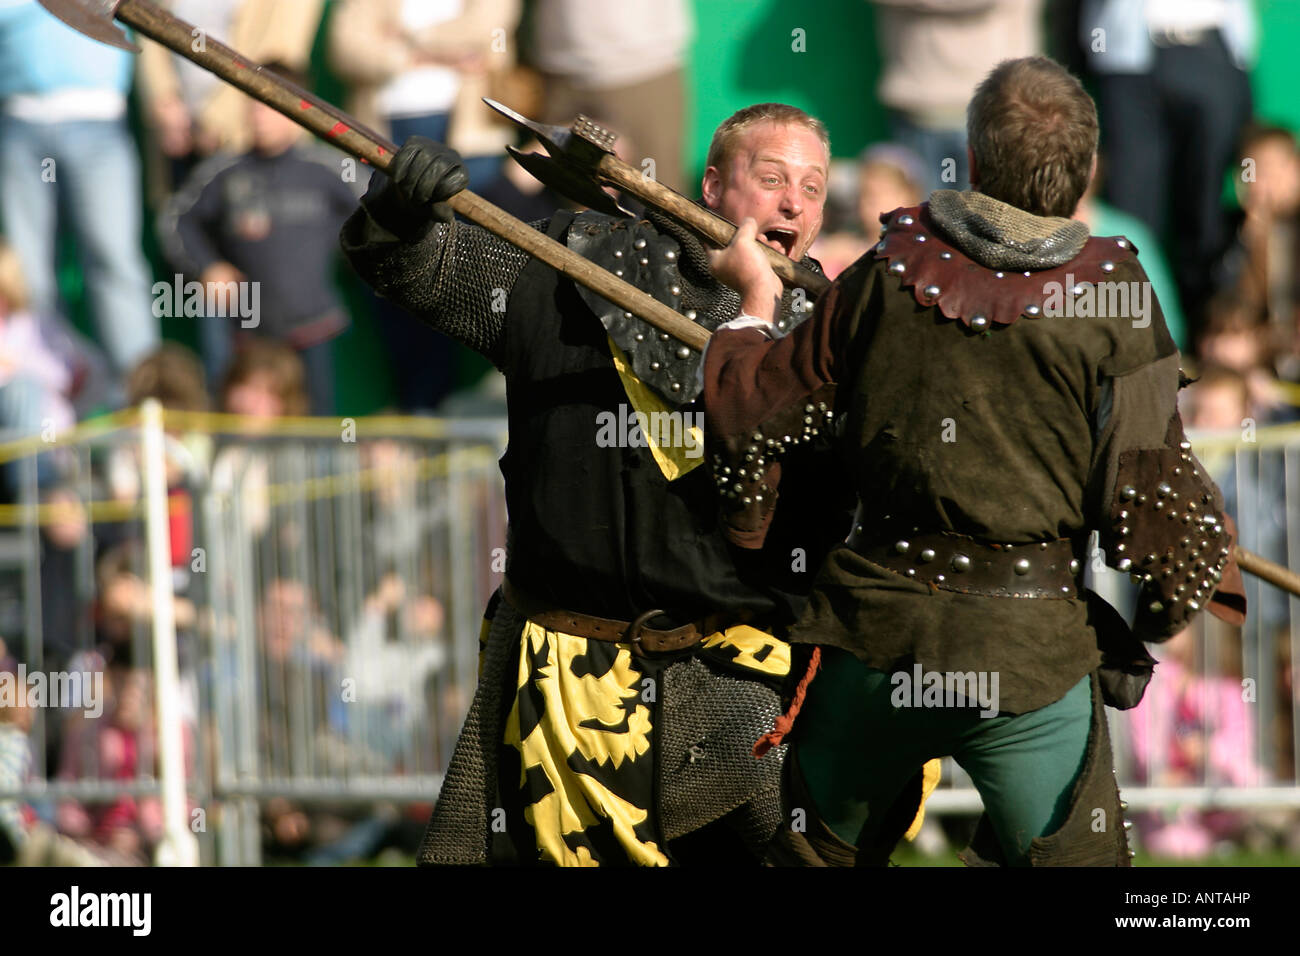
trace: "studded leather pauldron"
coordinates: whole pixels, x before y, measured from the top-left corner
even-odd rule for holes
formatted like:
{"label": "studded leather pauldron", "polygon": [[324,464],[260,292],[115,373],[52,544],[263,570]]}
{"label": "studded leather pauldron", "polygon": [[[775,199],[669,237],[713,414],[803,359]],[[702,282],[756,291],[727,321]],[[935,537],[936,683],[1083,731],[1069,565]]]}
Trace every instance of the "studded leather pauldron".
{"label": "studded leather pauldron", "polygon": [[709,438],[711,463],[728,525],[739,532],[759,532],[766,527],[778,496],[781,457],[789,450],[812,441],[828,428],[834,417],[835,383],[822,386],[806,398],[779,411],[747,434]]}
{"label": "studded leather pauldron", "polygon": [[957,320],[975,331],[986,331],[997,325],[1010,325],[1022,316],[1032,319],[1049,319],[1054,306],[1052,289],[1059,289],[1062,302],[1065,296],[1081,296],[1087,285],[1105,280],[1120,264],[1132,259],[1137,251],[1127,239],[1091,237],[1077,257],[1059,267],[1029,271],[989,270],[946,241],[928,216],[928,204],[881,215],[883,226],[873,254],[877,260],[888,260],[887,270],[913,292],[916,301],[924,307],[938,306],[945,318]]}
{"label": "studded leather pauldron", "polygon": [[1222,577],[1232,544],[1216,489],[1193,455],[1176,412],[1169,424],[1165,448],[1131,450],[1121,454],[1111,514],[1111,527],[1101,532],[1101,543],[1114,567],[1143,584],[1134,630],[1145,640],[1160,640],[1184,628],[1192,616],[1208,603]]}
{"label": "studded leather pauldron", "polygon": [[[679,310],[683,289],[677,262],[679,252],[676,240],[659,234],[647,221],[633,223],[588,213],[574,217],[567,234],[568,247],[674,309]],[[673,404],[686,404],[698,394],[697,371],[701,354],[583,286],[577,285],[578,292],[628,359],[636,376]],[[688,319],[696,320],[695,310],[685,313]]]}

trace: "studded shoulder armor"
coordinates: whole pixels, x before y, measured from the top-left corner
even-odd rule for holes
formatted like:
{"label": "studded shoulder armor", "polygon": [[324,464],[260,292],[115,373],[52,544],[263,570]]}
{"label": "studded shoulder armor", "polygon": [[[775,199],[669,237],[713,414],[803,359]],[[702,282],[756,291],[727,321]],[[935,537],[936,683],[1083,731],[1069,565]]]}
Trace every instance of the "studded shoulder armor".
{"label": "studded shoulder armor", "polygon": [[[739,315],[740,297],[709,274],[707,255],[701,242],[687,228],[651,210],[647,219],[632,221],[586,211],[575,216],[567,231],[566,244],[575,251],[711,331]],[[628,359],[636,376],[671,405],[686,405],[697,397],[701,388],[697,377],[702,354],[580,285],[577,290]],[[813,304],[805,294],[785,291],[778,326],[784,330],[792,329],[811,314]],[[806,257],[800,264],[818,273],[821,266]]]}
{"label": "studded shoulder armor", "polygon": [[1229,561],[1232,545],[1230,523],[1224,513],[1222,497],[1192,453],[1177,412],[1169,421],[1165,448],[1131,450],[1121,453],[1110,517],[1111,525],[1101,530],[1101,542],[1112,566],[1135,577],[1143,586],[1133,630],[1144,640],[1162,640],[1181,630],[1199,610],[1209,604]]}
{"label": "studded shoulder armor", "polygon": [[927,204],[882,215],[881,237],[871,254],[878,260],[888,260],[887,271],[912,291],[917,302],[926,307],[937,306],[944,317],[958,321],[976,331],[985,331],[996,325],[1009,325],[1021,318],[1038,319],[1056,314],[1083,314],[1073,311],[1073,303],[1090,292],[1088,287],[1106,279],[1120,265],[1134,258],[1137,250],[1124,237],[1090,237],[1079,254],[1062,265],[1018,271],[1010,269],[994,270],[981,265],[945,239],[930,217]]}

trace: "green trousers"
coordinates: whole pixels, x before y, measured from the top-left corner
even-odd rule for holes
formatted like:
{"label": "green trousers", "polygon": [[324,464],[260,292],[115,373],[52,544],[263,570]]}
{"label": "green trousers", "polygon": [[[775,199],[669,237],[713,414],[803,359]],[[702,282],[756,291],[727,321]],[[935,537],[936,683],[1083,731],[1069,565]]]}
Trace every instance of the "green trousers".
{"label": "green trousers", "polygon": [[1087,675],[1057,702],[1027,714],[980,717],[980,707],[935,707],[895,706],[898,700],[910,700],[886,672],[872,669],[848,652],[823,647],[821,665],[798,719],[797,757],[821,817],[841,839],[862,847],[874,844],[874,825],[926,760],[950,755],[972,777],[1008,863],[1027,867],[1031,839],[1059,830],[1069,812],[1071,791],[1083,765],[1091,718],[1090,682]]}

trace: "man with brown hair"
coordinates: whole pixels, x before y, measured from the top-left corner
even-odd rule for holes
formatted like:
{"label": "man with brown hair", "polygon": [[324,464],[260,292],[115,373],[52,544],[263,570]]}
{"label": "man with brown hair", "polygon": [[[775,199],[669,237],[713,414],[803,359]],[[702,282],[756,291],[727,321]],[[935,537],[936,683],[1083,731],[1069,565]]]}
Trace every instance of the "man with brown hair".
{"label": "man with brown hair", "polygon": [[[729,477],[722,498],[728,534],[741,547],[762,547],[773,519],[784,451],[802,441],[816,401],[832,401],[843,422],[839,444],[859,497],[854,530],[823,566],[792,640],[821,645],[822,671],[809,687],[792,756],[791,798],[808,813],[807,833],[785,832],[776,847],[782,861],[837,864],[876,858],[880,835],[893,821],[886,809],[924,760],[951,754],[972,777],[986,811],[964,860],[1015,865],[1128,865],[1129,854],[1102,706],[1133,707],[1150,677],[1151,661],[1138,640],[1166,640],[1203,607],[1239,621],[1245,609],[1222,497],[1189,450],[1176,407],[1180,359],[1128,240],[1089,236],[1083,224],[1069,219],[1093,169],[1097,138],[1096,110],[1076,80],[1049,59],[1003,61],[976,90],[968,112],[973,192],[935,191],[927,204],[886,213],[879,244],[838,278],[810,321],[787,336],[770,329],[776,286],[745,243],[755,227],[746,222],[713,271],[742,293],[743,328],[719,330],[707,349],[703,369],[712,465]],[[1132,628],[1083,587],[1086,541],[1095,528],[1112,567],[1134,575],[1142,590]]]}
{"label": "man with brown hair", "polygon": [[[813,567],[847,528],[849,512],[823,509],[830,492],[816,472],[803,472],[819,515],[788,514],[762,552],[734,549],[721,532],[700,430],[698,354],[476,226],[456,223],[444,202],[466,182],[457,156],[431,141],[413,138],[396,154],[389,178],[377,175],[341,237],[356,271],[397,304],[491,360],[506,375],[510,444],[502,463],[510,522],[504,586],[490,610],[478,688],[419,857],[421,863],[667,864],[755,860],[781,823],[779,746],[757,761],[751,750],[781,710],[780,692],[793,673],[789,645],[771,632],[798,615]],[[734,115],[719,130],[702,186],[704,204],[727,217],[752,219],[766,244],[815,269],[805,253],[820,228],[830,147],[822,124],[793,107],[764,103]],[[559,211],[537,227],[711,330],[736,313],[737,296],[712,278],[701,242],[677,223],[650,211],[643,222]],[[793,293],[779,293],[781,323],[792,327],[806,317]]]}

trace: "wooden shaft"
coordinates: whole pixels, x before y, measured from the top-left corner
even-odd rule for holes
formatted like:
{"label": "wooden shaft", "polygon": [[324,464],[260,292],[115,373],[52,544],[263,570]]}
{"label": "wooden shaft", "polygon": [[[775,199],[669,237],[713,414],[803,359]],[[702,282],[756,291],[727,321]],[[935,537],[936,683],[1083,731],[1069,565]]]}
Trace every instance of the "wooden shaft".
{"label": "wooden shaft", "polygon": [[1300,575],[1286,568],[1238,546],[1234,546],[1233,555],[1242,571],[1252,574],[1277,587],[1293,594],[1300,595]]}
{"label": "wooden shaft", "polygon": [[[613,155],[606,154],[600,161],[596,169],[597,178],[626,192],[676,218],[718,247],[727,246],[736,231],[736,225],[700,206],[685,196],[643,175],[633,167]],[[808,270],[771,247],[756,241],[775,273],[788,288],[802,288],[810,300],[816,299],[832,284],[828,278]]]}
{"label": "wooden shaft", "polygon": [[[398,147],[335,107],[243,58],[239,53],[211,38],[200,38],[195,28],[145,0],[123,0],[114,15],[140,32],[218,76],[259,101],[277,110],[323,139],[382,171],[388,168]],[[643,291],[622,280],[466,189],[448,199],[448,205],[461,215],[521,249],[623,309],[638,316],[692,348],[702,351],[711,333]]]}

